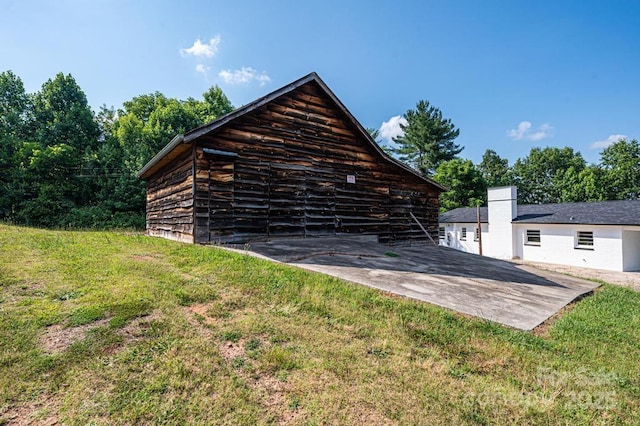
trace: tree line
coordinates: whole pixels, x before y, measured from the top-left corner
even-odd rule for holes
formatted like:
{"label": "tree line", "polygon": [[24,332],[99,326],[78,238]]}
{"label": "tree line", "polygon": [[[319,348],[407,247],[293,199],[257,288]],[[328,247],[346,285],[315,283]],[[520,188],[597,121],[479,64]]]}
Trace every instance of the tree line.
{"label": "tree line", "polygon": [[[440,195],[440,210],[445,211],[460,207],[472,207],[485,204],[487,187],[514,185],[518,187],[518,203],[523,204],[535,204],[640,199],[640,145],[637,140],[621,140],[603,149],[598,163],[588,165],[581,154],[570,147],[533,147],[527,156],[517,159],[512,165],[490,148],[486,150],[479,165],[458,156],[464,148],[453,142],[460,132],[450,120],[443,118],[441,111],[426,101],[419,101],[414,109],[408,110],[404,115],[407,124],[401,124],[403,134],[393,139],[396,146],[387,150],[423,174],[450,189]],[[378,135],[372,131],[374,138]]]}
{"label": "tree line", "polygon": [[220,88],[215,86],[204,92],[202,101],[191,98],[180,100],[169,98],[158,92],[134,97],[117,110],[104,106],[95,114],[89,106],[85,94],[71,75],[58,74],[43,84],[39,92],[26,93],[21,79],[11,71],[0,72],[0,219],[35,226],[84,228],[145,227],[145,183],[136,177],[136,173],[174,136],[211,121],[233,110],[233,106]]}
{"label": "tree line", "polygon": [[[37,93],[26,93],[22,80],[11,71],[0,72],[0,219],[33,226],[84,228],[145,227],[145,183],[136,177],[137,172],[174,136],[214,120],[235,109],[219,86],[208,88],[201,100],[169,98],[158,92],[133,97],[118,109],[103,107],[95,114],[89,106],[85,94],[71,75],[58,74],[44,83]],[[396,146],[386,150],[424,175],[432,178],[450,189],[441,195],[440,203],[442,211],[485,203],[488,186],[518,185],[519,202],[524,204],[633,199],[640,199],[640,144],[635,140],[622,140],[604,149],[597,164],[587,164],[581,154],[568,147],[533,148],[528,155],[511,165],[493,150],[487,149],[479,165],[458,156],[465,149],[454,142],[460,132],[451,121],[427,101],[420,101],[404,114],[403,134],[394,139]],[[378,131],[370,130],[375,140]]]}

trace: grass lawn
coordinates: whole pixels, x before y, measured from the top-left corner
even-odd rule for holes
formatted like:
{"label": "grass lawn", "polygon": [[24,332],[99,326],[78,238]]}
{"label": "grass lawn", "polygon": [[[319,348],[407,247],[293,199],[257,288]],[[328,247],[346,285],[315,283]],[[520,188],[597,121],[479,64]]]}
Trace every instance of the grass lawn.
{"label": "grass lawn", "polygon": [[81,232],[49,231],[0,225],[0,424],[188,424],[506,424],[630,424],[640,419],[640,293],[606,284],[543,329],[532,333],[513,330],[487,321],[471,319],[434,306],[389,295],[323,275],[212,248],[177,243],[125,232]]}

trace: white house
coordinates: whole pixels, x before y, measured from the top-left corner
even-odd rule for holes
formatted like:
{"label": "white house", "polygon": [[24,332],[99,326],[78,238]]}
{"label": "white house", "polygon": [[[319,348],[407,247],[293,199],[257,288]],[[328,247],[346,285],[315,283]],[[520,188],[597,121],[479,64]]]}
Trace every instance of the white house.
{"label": "white house", "polygon": [[440,215],[440,244],[464,251],[479,254],[481,245],[483,255],[504,259],[520,259],[538,262],[554,263],[618,271],[640,271],[640,200],[530,205],[517,205],[517,187],[510,186],[488,189],[488,207],[479,208],[481,233],[478,232],[477,208],[459,208]]}

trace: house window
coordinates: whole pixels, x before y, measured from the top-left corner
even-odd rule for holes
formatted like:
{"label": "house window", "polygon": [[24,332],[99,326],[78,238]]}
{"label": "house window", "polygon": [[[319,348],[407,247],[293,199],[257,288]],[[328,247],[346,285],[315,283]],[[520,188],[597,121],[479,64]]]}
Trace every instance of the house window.
{"label": "house window", "polygon": [[578,231],[576,235],[576,243],[575,248],[586,249],[594,250],[593,231]]}
{"label": "house window", "polygon": [[445,228],[443,227],[439,227],[439,239],[445,239]]}
{"label": "house window", "polygon": [[479,241],[480,237],[480,228],[476,227],[478,228],[475,228],[474,237],[474,241]]}
{"label": "house window", "polygon": [[463,227],[461,231],[461,239],[462,241],[466,241],[467,233],[467,228],[465,227]]}
{"label": "house window", "polygon": [[540,230],[526,230],[526,237],[525,244],[528,245],[536,245],[540,246],[541,242]]}

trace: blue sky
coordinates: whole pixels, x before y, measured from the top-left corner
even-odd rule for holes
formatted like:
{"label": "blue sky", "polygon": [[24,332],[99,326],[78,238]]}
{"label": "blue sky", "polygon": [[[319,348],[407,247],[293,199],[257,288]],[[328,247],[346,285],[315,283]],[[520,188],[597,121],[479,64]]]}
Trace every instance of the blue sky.
{"label": "blue sky", "polygon": [[431,102],[461,130],[457,142],[466,147],[460,155],[477,163],[488,147],[512,162],[535,146],[572,146],[590,162],[598,161],[600,149],[619,135],[640,139],[640,1],[610,1],[394,1],[212,1],[0,0],[0,71],[11,70],[22,78],[28,92],[37,91],[46,80],[61,72],[73,74],[94,109],[103,104],[117,107],[134,96],[157,91],[178,99],[197,98],[211,85],[218,84],[237,107],[315,70],[364,126],[380,128],[387,137],[397,132],[399,117],[423,98]]}

